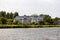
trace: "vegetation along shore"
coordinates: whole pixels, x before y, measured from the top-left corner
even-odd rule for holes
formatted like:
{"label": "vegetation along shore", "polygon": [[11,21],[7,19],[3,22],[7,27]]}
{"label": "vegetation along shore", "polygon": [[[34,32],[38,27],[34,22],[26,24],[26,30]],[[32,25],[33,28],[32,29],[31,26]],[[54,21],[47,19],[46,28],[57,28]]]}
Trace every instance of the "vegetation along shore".
{"label": "vegetation along shore", "polygon": [[[46,14],[42,14],[38,15],[34,14],[30,15],[33,17],[42,16],[44,16],[43,21],[39,20],[36,22],[32,22],[28,24],[21,23],[20,24],[18,20],[16,21],[13,20],[18,16],[19,16],[18,12],[13,12],[15,13],[11,12],[0,11],[0,28],[34,28],[47,27],[60,27],[60,18],[58,17],[53,18],[50,16]],[[26,16],[25,14],[24,16]]]}

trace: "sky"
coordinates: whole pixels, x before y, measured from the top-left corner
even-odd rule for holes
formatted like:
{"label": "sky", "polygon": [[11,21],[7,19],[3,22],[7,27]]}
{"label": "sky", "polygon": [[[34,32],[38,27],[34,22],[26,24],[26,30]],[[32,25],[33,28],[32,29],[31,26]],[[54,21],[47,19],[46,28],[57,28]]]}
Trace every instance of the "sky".
{"label": "sky", "polygon": [[51,16],[52,17],[60,17],[60,0],[0,0],[0,11],[13,12],[17,11],[18,12],[20,16],[26,15],[39,14],[37,15],[42,14],[47,14]]}

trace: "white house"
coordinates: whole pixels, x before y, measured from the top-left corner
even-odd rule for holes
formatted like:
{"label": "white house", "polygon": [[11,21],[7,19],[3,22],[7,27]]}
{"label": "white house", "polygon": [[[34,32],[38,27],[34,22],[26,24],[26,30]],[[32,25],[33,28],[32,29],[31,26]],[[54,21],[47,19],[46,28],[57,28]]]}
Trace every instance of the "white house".
{"label": "white house", "polygon": [[25,24],[29,24],[33,22],[36,22],[40,20],[43,21],[44,17],[45,16],[17,16],[14,18],[14,22],[17,21],[20,23]]}

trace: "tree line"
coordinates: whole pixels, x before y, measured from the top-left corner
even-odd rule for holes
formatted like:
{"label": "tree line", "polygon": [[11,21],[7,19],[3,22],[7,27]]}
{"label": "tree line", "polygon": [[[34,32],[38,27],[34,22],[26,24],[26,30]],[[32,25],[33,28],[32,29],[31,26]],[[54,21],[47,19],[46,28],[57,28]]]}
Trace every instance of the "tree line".
{"label": "tree line", "polygon": [[[40,25],[59,25],[60,23],[60,18],[58,17],[53,18],[49,15],[40,14],[39,16],[45,16],[44,17],[43,21],[39,20],[38,22],[34,22],[31,24]],[[36,15],[34,16],[38,16],[39,15]]]}
{"label": "tree line", "polygon": [[0,17],[4,17],[8,19],[12,19],[16,17],[17,15],[18,17],[18,12],[13,13],[11,12],[9,13],[8,11],[7,13],[4,11],[0,11]]}
{"label": "tree line", "polygon": [[18,14],[18,12],[14,12],[13,14],[12,12],[8,13],[10,12],[0,11],[0,24],[13,24],[13,20],[16,16],[20,16]]}
{"label": "tree line", "polygon": [[[18,24],[18,21],[14,22],[13,21],[16,16],[19,16],[18,12],[16,12],[12,13],[12,12],[0,11],[0,24]],[[33,16],[44,16],[44,20],[42,21],[39,20],[38,22],[32,22],[31,25],[33,24],[34,25],[54,25],[58,24],[58,20],[60,20],[60,18],[57,17],[53,18],[49,15],[39,14],[41,15],[30,15]]]}
{"label": "tree line", "polygon": [[[38,14],[33,14],[30,16],[43,16],[44,17],[42,22],[42,20],[38,20],[40,21],[30,23],[30,25],[59,25],[60,23],[60,18],[58,17],[53,18],[49,15],[45,14],[36,15]],[[16,20],[15,24],[19,24],[18,20],[17,22]],[[26,15],[25,14],[25,16],[26,16]],[[21,24],[21,23],[20,22],[20,24]]]}

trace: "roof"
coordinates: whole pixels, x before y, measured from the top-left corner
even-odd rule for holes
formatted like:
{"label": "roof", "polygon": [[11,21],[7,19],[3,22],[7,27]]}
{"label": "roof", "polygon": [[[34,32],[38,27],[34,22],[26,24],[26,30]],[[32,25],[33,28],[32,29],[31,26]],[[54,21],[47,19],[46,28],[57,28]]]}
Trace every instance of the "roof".
{"label": "roof", "polygon": [[42,18],[44,16],[16,16],[15,19],[19,19],[28,18],[34,18],[34,19],[38,18]]}

